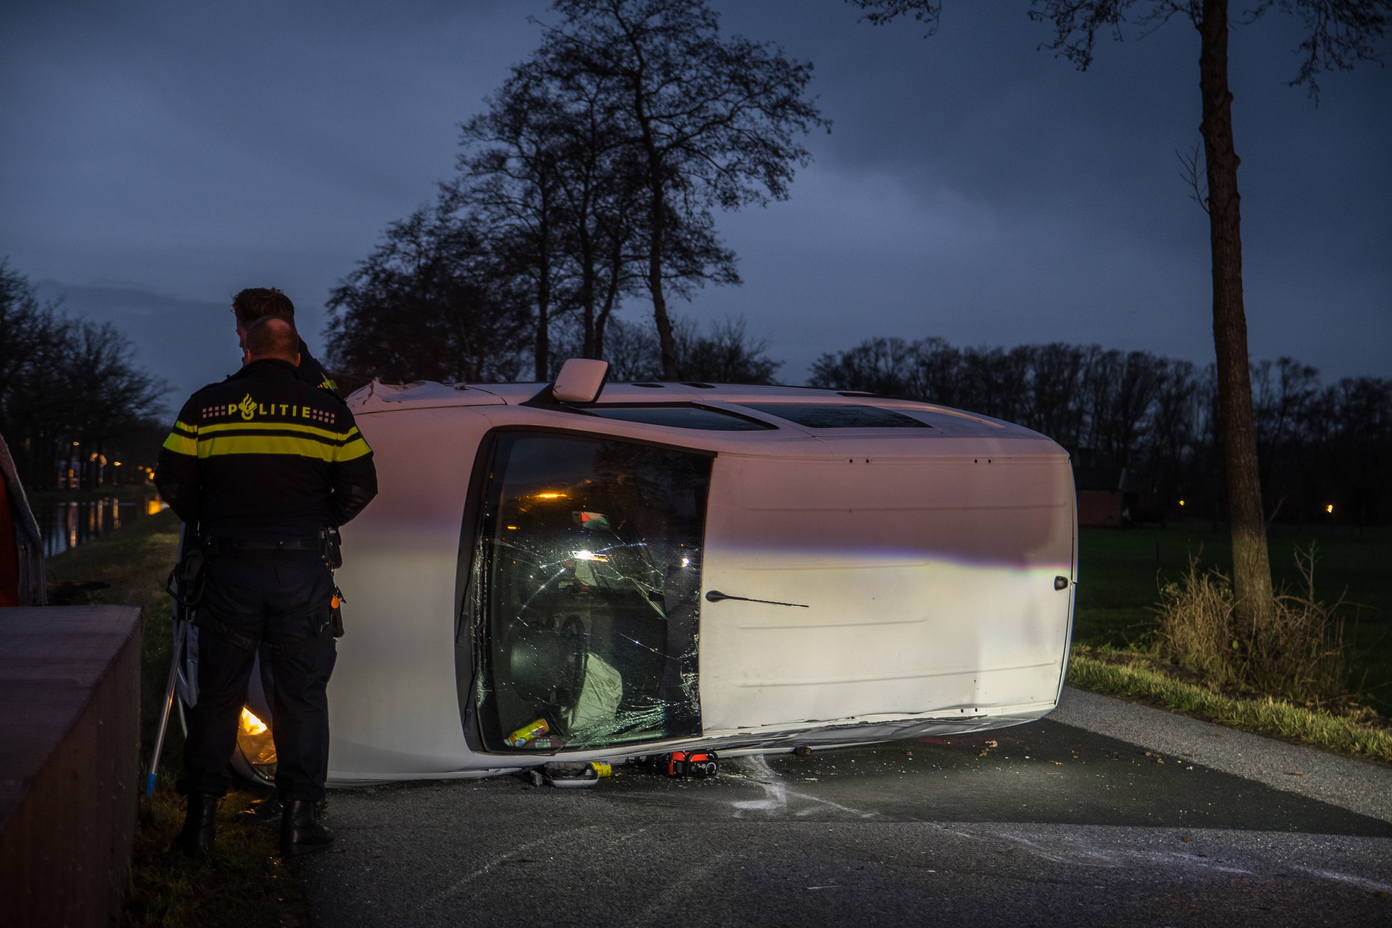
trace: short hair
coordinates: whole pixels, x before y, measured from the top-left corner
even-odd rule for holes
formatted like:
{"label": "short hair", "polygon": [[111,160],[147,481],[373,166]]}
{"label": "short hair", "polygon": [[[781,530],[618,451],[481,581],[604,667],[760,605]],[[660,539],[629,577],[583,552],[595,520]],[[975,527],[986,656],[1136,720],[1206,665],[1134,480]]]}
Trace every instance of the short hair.
{"label": "short hair", "polygon": [[248,327],[246,337],[246,347],[249,357],[254,359],[275,358],[295,362],[298,354],[299,336],[292,322],[273,316],[268,316],[257,320]]}
{"label": "short hair", "polygon": [[237,293],[233,299],[232,308],[240,325],[245,329],[257,320],[269,316],[279,318],[294,323],[294,306],[290,299],[282,292],[275,288],[246,288]]}

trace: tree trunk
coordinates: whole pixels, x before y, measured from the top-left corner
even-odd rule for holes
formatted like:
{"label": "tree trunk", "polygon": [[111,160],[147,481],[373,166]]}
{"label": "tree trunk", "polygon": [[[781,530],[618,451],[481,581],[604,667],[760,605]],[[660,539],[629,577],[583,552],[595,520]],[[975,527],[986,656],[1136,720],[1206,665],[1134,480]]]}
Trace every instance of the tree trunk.
{"label": "tree trunk", "polygon": [[663,291],[662,271],[663,261],[662,251],[665,215],[663,192],[660,179],[652,185],[652,198],[650,218],[650,235],[648,283],[653,305],[655,322],[659,337],[664,381],[676,381],[678,377],[673,331]]}
{"label": "tree trunk", "polygon": [[635,112],[641,128],[643,146],[648,160],[649,212],[649,261],[648,284],[653,306],[655,322],[658,333],[664,381],[676,381],[678,377],[672,324],[668,315],[663,286],[662,276],[666,213],[662,158],[654,140],[650,121],[647,115],[642,92],[635,92]]}
{"label": "tree trunk", "polygon": [[549,306],[551,294],[551,253],[549,235],[549,226],[545,217],[549,215],[550,204],[543,199],[542,212],[543,218],[539,228],[539,269],[537,299],[538,314],[535,353],[535,381],[544,382],[549,381]]}
{"label": "tree trunk", "polygon": [[534,357],[535,361],[535,382],[545,382],[549,380],[549,321],[548,317],[549,287],[544,283],[540,289],[546,292],[545,296],[539,297],[538,304],[537,332]]}
{"label": "tree trunk", "polygon": [[581,287],[582,320],[583,332],[582,357],[590,359],[599,359],[601,356],[596,345],[595,314],[595,298],[596,256],[592,237],[588,228],[588,218],[587,211],[582,211],[580,220],[581,226],[579,232],[582,276]]}
{"label": "tree trunk", "polygon": [[623,273],[622,243],[616,237],[609,269],[609,280],[602,308],[597,315],[595,323],[595,358],[603,358],[606,325],[617,301],[621,274]]}
{"label": "tree trunk", "polygon": [[1237,173],[1240,160],[1235,152],[1228,72],[1228,0],[1204,0],[1202,18],[1197,24],[1201,36],[1200,79],[1203,115],[1200,129],[1204,141],[1209,195],[1213,289],[1213,315],[1220,416],[1232,540],[1234,590],[1239,616],[1247,627],[1263,622],[1271,615],[1272,585],[1266,541],[1255,431],[1241,269],[1240,208]]}

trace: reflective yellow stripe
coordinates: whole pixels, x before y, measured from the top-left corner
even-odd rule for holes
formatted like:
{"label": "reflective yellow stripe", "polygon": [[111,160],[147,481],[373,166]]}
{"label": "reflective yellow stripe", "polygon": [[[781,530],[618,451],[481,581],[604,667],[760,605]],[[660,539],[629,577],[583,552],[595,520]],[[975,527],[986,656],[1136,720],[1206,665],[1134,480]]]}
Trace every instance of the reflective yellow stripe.
{"label": "reflective yellow stripe", "polygon": [[201,459],[217,456],[240,454],[269,454],[294,455],[332,462],[336,459],[339,448],[314,439],[296,437],[289,435],[220,435],[197,442],[197,456]]}
{"label": "reflective yellow stripe", "polygon": [[371,453],[371,449],[364,440],[360,436],[339,449],[335,459],[337,461],[344,461],[356,459],[365,455]]}
{"label": "reflective yellow stripe", "polygon": [[163,444],[163,448],[172,452],[189,456],[196,456],[199,450],[197,441],[190,437],[172,431]]}
{"label": "reflective yellow stripe", "polygon": [[198,434],[199,428],[197,425],[193,425],[177,420],[174,425],[174,430],[181,430],[194,435]]}
{"label": "reflective yellow stripe", "polygon": [[359,432],[355,426],[347,432],[336,432],[314,427],[307,424],[251,421],[218,424],[203,426],[197,434],[204,435],[252,430],[263,431],[281,431],[301,433],[335,441],[347,441]]}

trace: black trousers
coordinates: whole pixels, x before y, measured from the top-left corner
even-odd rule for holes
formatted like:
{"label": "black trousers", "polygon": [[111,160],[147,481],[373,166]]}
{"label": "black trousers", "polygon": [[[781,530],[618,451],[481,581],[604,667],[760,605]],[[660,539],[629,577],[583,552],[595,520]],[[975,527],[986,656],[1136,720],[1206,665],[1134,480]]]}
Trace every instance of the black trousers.
{"label": "black trousers", "polygon": [[[211,562],[198,615],[218,622],[241,638],[286,648],[263,648],[263,659],[269,656],[274,682],[270,721],[277,757],[276,789],[282,798],[318,801],[325,797],[329,736],[326,687],[335,664],[336,649],[328,627],[333,586],[332,574],[315,552],[250,552],[238,555],[220,555]],[[198,703],[188,714],[188,734],[184,750],[188,792],[225,796],[231,781],[227,769],[235,749],[238,727],[257,647],[245,640],[237,641],[214,626],[199,627]]]}

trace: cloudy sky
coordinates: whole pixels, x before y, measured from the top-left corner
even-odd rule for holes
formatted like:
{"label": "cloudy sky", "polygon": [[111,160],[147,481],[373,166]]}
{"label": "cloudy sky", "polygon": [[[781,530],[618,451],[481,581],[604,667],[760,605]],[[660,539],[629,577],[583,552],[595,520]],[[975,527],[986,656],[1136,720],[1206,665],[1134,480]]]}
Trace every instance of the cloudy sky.
{"label": "cloudy sky", "polygon": [[[171,382],[178,397],[237,367],[228,298],[240,287],[278,285],[295,299],[304,335],[319,354],[328,290],[371,250],[386,225],[429,200],[453,170],[459,127],[538,41],[547,2],[411,0],[392,3],[0,2],[0,256],[72,313],[120,324],[137,343],[141,363]],[[797,176],[788,201],[718,217],[720,230],[739,256],[743,288],[708,288],[677,310],[702,321],[744,316],[752,333],[768,337],[785,382],[802,383],[813,358],[875,335],[940,336],[958,345],[1010,345],[1057,340],[1150,351],[1207,364],[1212,357],[1206,216],[1189,198],[1176,155],[1199,142],[1198,34],[1178,20],[1149,36],[1104,43],[1087,74],[1037,47],[1049,33],[1026,18],[1027,3],[948,0],[940,31],[929,39],[913,21],[872,28],[841,0],[713,0],[725,31],[772,43],[817,66],[812,90],[834,127],[807,140],[815,162]],[[1232,78],[1243,203],[1246,301],[1253,359],[1290,355],[1320,368],[1325,378],[1392,373],[1392,70],[1372,65],[1324,77],[1320,104],[1286,85],[1297,69],[1298,22],[1276,14],[1233,32]],[[623,309],[626,319],[645,318],[649,307],[635,299]]]}

